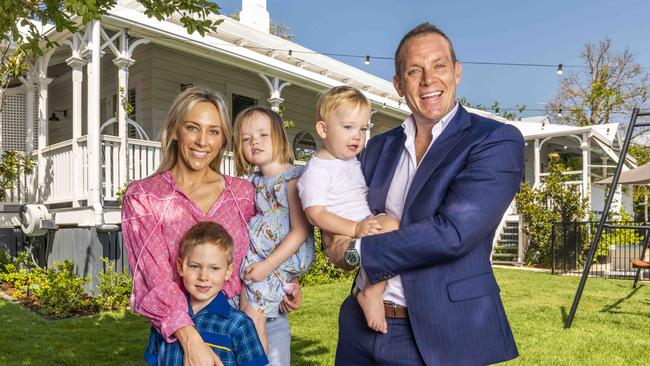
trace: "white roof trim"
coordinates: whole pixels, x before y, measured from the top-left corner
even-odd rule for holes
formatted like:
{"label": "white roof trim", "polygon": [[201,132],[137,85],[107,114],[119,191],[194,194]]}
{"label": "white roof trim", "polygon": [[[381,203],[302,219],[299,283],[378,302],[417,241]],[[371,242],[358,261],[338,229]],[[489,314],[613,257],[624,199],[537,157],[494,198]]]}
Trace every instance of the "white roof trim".
{"label": "white roof trim", "polygon": [[[330,87],[344,84],[344,82],[292,64],[245,47],[217,38],[220,33],[227,34],[231,37],[251,39],[247,46],[251,48],[250,43],[261,44],[268,48],[289,49],[296,51],[315,52],[296,44],[251,28],[224,16],[224,22],[218,26],[217,34],[209,34],[202,38],[198,33],[188,34],[183,26],[171,20],[165,21],[159,21],[154,18],[149,18],[140,11],[118,5],[103,18],[103,20],[124,25],[136,25],[130,28],[128,33],[160,41],[155,35],[177,40],[186,44],[206,48],[238,60],[236,65],[242,67],[241,60],[254,66],[256,71],[281,73],[280,77],[292,79],[296,81],[305,81],[320,87]],[[390,82],[323,55],[317,53],[313,54],[293,54],[298,58],[317,68],[330,71],[333,76],[339,76],[350,80],[352,84],[364,90],[365,95],[378,106],[385,106],[397,113],[401,118],[411,113],[405,103],[399,103],[399,98]]]}

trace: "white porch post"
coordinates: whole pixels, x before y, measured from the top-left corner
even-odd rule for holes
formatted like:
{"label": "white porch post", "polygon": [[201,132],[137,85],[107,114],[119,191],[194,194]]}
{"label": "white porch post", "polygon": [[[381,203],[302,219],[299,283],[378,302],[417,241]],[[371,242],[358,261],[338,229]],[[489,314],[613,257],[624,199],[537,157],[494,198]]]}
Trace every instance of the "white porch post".
{"label": "white porch post", "polygon": [[117,102],[118,108],[118,133],[120,140],[118,155],[119,157],[119,177],[116,183],[117,187],[121,187],[127,182],[129,170],[127,156],[128,143],[127,122],[127,112],[124,107],[123,100],[128,100],[128,93],[129,89],[128,82],[128,69],[135,61],[130,58],[126,33],[123,31],[120,36],[120,49],[121,55],[112,61],[118,68],[118,98]]}
{"label": "white porch post", "polygon": [[277,77],[272,77],[271,79],[266,75],[262,73],[257,74],[266,82],[268,89],[269,87],[270,96],[267,100],[271,106],[271,109],[276,112],[280,112],[279,111],[280,106],[284,100],[281,96],[282,89],[292,84],[289,82],[283,81]]}
{"label": "white porch post", "polygon": [[73,50],[73,56],[67,59],[66,62],[72,69],[73,96],[72,101],[72,160],[72,176],[73,178],[71,182],[73,195],[72,200],[73,207],[80,207],[78,195],[81,189],[81,185],[78,177],[82,176],[82,159],[78,141],[81,136],[82,130],[82,96],[83,68],[86,62],[83,58],[79,56],[77,51]]}
{"label": "white porch post", "polygon": [[27,79],[23,81],[26,92],[26,144],[25,146],[26,154],[29,155],[33,152],[34,146],[33,136],[34,122],[34,112],[35,90],[35,86],[32,80],[31,75],[27,75]]}
{"label": "white porch post", "polygon": [[45,199],[42,193],[45,187],[46,165],[43,155],[43,151],[47,145],[48,141],[48,128],[47,124],[48,114],[48,86],[53,80],[42,75],[38,79],[39,104],[38,123],[38,146],[37,163],[38,169],[37,182],[38,182],[36,191],[37,197],[37,201],[42,203]]}
{"label": "white porch post", "polygon": [[91,53],[91,57],[87,67],[88,78],[87,115],[87,140],[88,162],[88,206],[95,208],[95,225],[99,225],[103,224],[103,211],[101,203],[101,150],[99,125],[100,99],[100,69],[101,27],[100,22],[95,20],[88,23],[90,38],[87,43],[87,47]]}
{"label": "white porch post", "polygon": [[[582,148],[582,195],[583,199],[590,196],[590,164],[591,160],[590,151],[590,140],[588,134],[584,133],[582,137],[581,150]],[[588,201],[588,205],[589,209],[586,211],[590,211],[590,201]],[[586,215],[586,220],[588,220],[588,212],[584,214]]]}
{"label": "white porch post", "polygon": [[534,187],[538,186],[540,183],[540,174],[541,169],[540,152],[540,143],[539,139],[535,139],[534,142]]}
{"label": "white porch post", "polygon": [[378,110],[373,110],[372,112],[371,110],[370,120],[368,124],[368,127],[365,134],[366,139],[365,142],[364,147],[367,146],[368,140],[370,139],[371,135],[371,130],[373,126],[374,128],[374,123],[372,122],[372,118],[374,114],[378,112]]}

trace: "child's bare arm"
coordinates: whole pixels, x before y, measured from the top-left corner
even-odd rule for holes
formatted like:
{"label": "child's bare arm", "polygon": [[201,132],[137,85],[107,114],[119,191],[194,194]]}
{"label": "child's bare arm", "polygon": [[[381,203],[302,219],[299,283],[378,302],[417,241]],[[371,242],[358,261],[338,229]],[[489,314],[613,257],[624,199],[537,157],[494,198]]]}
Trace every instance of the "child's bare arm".
{"label": "child's bare arm", "polygon": [[250,265],[245,272],[244,278],[248,280],[259,281],[265,278],[269,275],[299,249],[300,245],[305,242],[309,233],[309,224],[303,210],[296,186],[296,179],[287,182],[287,195],[290,215],[291,229],[284,239],[268,257],[263,261]]}
{"label": "child's bare arm", "polygon": [[243,288],[240,296],[239,306],[240,310],[244,311],[248,305],[248,302],[245,294]]}
{"label": "child's bare arm", "polygon": [[325,206],[312,206],[305,209],[305,213],[310,222],[314,225],[325,231],[332,233],[332,234],[343,235],[351,237],[360,237],[378,233],[381,228],[380,226],[374,217],[367,218],[359,222],[346,219],[328,211]]}

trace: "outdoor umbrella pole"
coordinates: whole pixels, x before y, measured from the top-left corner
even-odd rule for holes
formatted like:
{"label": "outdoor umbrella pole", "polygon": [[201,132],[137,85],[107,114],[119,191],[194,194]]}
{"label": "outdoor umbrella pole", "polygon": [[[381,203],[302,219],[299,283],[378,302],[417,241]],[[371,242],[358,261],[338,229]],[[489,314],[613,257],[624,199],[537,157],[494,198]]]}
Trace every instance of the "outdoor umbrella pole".
{"label": "outdoor umbrella pole", "polygon": [[612,202],[625,159],[629,145],[639,112],[639,108],[634,108],[632,114],[623,145],[621,150],[616,168],[604,208],[600,220],[597,232],[591,244],[588,254],[585,267],[569,314],[565,322],[565,329],[570,328],[572,324],[585,285],[588,277],[597,246],[601,238],[607,215]]}

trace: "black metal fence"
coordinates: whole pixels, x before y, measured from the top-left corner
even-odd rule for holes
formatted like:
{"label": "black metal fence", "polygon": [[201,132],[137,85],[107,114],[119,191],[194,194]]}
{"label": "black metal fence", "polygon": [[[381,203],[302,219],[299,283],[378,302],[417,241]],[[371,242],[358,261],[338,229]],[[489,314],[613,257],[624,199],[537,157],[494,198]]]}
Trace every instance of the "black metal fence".
{"label": "black metal fence", "polygon": [[[636,274],[636,269],[631,266],[632,259],[641,257],[643,245],[649,230],[643,229],[626,229],[605,227],[590,270],[589,276],[594,277],[633,279]],[[586,221],[584,222],[572,222],[554,223],[551,238],[552,263],[551,268],[553,274],[582,276],[589,248],[598,228],[599,221]],[[612,221],[607,223],[611,225],[628,225],[632,226],[649,225],[645,222]],[[641,269],[640,279],[650,280],[650,269]],[[648,249],[645,256],[647,261],[650,254]]]}

